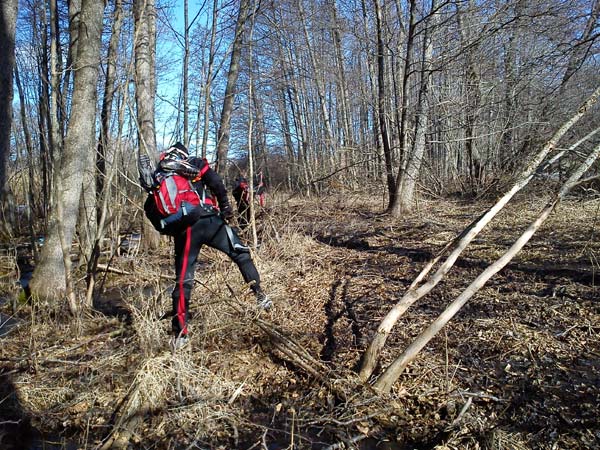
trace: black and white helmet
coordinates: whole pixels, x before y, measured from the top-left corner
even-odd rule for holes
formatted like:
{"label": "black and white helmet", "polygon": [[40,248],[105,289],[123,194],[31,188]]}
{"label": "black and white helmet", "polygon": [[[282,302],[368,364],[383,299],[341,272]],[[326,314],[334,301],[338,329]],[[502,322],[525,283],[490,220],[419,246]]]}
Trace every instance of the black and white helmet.
{"label": "black and white helmet", "polygon": [[177,142],[162,154],[160,159],[171,160],[184,160],[188,158],[188,152],[186,147],[182,143]]}

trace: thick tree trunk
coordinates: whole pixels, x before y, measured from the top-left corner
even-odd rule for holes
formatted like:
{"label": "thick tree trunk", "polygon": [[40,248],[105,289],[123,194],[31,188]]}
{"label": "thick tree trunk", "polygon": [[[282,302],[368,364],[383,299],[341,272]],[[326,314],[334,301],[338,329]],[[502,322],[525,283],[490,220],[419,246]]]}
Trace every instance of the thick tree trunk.
{"label": "thick tree trunk", "polygon": [[[155,74],[156,18],[156,12],[154,0],[134,0],[135,37],[134,47],[135,69],[135,92],[139,147],[139,153],[148,155],[151,159],[155,159],[157,155],[155,128],[155,106],[156,84]],[[160,240],[160,236],[147,220],[143,219],[143,234],[144,244],[147,248],[154,249],[158,247]]]}
{"label": "thick tree trunk", "polygon": [[[85,153],[84,169],[82,172],[80,181],[82,185],[79,208],[79,215],[77,225],[77,236],[79,240],[80,248],[81,258],[85,264],[89,263],[93,247],[93,243],[96,237],[97,232],[96,187],[96,171],[97,153],[92,145]],[[79,24],[81,13],[81,0],[70,0],[69,5],[70,27],[70,35],[69,58],[71,61],[77,53],[77,49],[79,44]],[[89,140],[95,143],[95,125],[92,129],[92,135]],[[67,82],[65,82],[63,90],[64,94],[68,92]],[[64,80],[72,71],[68,65],[67,75]],[[63,105],[67,102],[64,99],[68,96],[63,94]],[[67,107],[63,106],[63,112]],[[85,33],[81,36],[85,37]]]}
{"label": "thick tree trunk", "polygon": [[400,158],[398,172],[395,181],[395,191],[394,195],[390,200],[389,211],[393,217],[400,217],[404,211],[400,196],[403,182],[407,176],[406,172],[411,155],[408,150],[408,134],[409,126],[408,122],[409,96],[409,83],[412,73],[411,68],[414,57],[413,52],[415,43],[416,25],[416,0],[410,0],[409,11],[409,26],[406,35],[406,47],[404,51],[404,66],[402,71],[401,100],[400,110],[397,127],[399,131],[398,141],[400,150],[399,153]]}
{"label": "thick tree trunk", "polygon": [[15,64],[15,35],[18,4],[18,0],[3,0],[0,4],[0,62],[0,107],[0,216],[2,231],[10,235],[14,221],[13,213],[10,199],[11,195],[8,180],[7,172],[11,146],[10,141],[12,121],[13,81],[13,72]]}
{"label": "thick tree trunk", "polygon": [[69,273],[65,273],[65,262],[70,256],[64,252],[70,250],[75,228],[81,192],[81,176],[85,168],[86,156],[85,152],[95,151],[94,138],[96,111],[96,87],[100,57],[101,38],[104,3],[93,0],[82,0],[80,35],[81,40],[74,65],[75,69],[73,96],[70,120],[64,147],[60,160],[60,181],[54,188],[56,192],[56,199],[60,204],[57,210],[61,212],[60,216],[55,214],[48,231],[48,235],[30,284],[33,296],[54,299],[66,290]]}

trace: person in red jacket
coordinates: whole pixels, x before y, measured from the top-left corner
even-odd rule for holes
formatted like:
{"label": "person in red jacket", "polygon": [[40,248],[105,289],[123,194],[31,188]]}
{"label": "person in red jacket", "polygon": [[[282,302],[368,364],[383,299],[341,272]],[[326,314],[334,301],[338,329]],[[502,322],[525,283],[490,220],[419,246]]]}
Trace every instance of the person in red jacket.
{"label": "person in red jacket", "polygon": [[[176,282],[172,293],[173,311],[172,326],[173,336],[172,345],[175,350],[187,344],[188,336],[189,303],[194,282],[195,265],[202,246],[207,245],[223,252],[237,264],[244,280],[256,296],[257,305],[260,309],[269,310],[274,304],[261,288],[260,277],[255,265],[250,256],[249,248],[242,243],[234,229],[228,225],[228,221],[232,220],[233,214],[224,184],[221,178],[209,165],[206,159],[189,157],[187,148],[178,141],[162,155],[157,170],[172,170],[192,180],[192,186],[204,200],[204,205],[190,212],[188,222],[177,225],[177,229],[169,229],[167,234],[174,236]],[[163,218],[160,214],[153,199],[150,194],[144,205],[146,215],[159,231],[164,232]]]}

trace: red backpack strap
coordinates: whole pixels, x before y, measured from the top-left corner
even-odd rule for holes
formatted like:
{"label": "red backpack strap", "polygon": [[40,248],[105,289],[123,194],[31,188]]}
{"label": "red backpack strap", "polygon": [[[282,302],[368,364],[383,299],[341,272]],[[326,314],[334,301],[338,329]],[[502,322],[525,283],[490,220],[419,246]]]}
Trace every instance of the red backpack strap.
{"label": "red backpack strap", "polygon": [[202,177],[210,168],[209,164],[207,160],[207,159],[204,158],[200,161],[202,161],[202,165],[199,169],[199,171],[195,178],[192,181],[194,182],[199,181]]}

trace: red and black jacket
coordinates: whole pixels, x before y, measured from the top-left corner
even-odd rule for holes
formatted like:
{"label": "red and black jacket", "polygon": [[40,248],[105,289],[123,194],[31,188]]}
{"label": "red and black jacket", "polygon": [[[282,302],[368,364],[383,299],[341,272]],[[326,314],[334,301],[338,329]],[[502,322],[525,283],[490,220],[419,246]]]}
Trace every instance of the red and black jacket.
{"label": "red and black jacket", "polygon": [[[204,204],[213,207],[214,211],[212,215],[217,214],[219,211],[224,212],[231,210],[226,188],[221,177],[210,166],[207,159],[193,157],[188,159],[188,162],[199,169],[198,174],[192,181],[192,185],[200,197],[204,199]],[[146,200],[144,206],[144,210],[148,218],[156,229],[162,232],[169,231],[179,231],[177,230],[165,230],[161,221],[164,217],[160,213],[151,193]],[[190,214],[187,222],[178,225],[178,227],[190,225],[202,216],[206,216],[205,212],[200,210],[195,214]]]}

